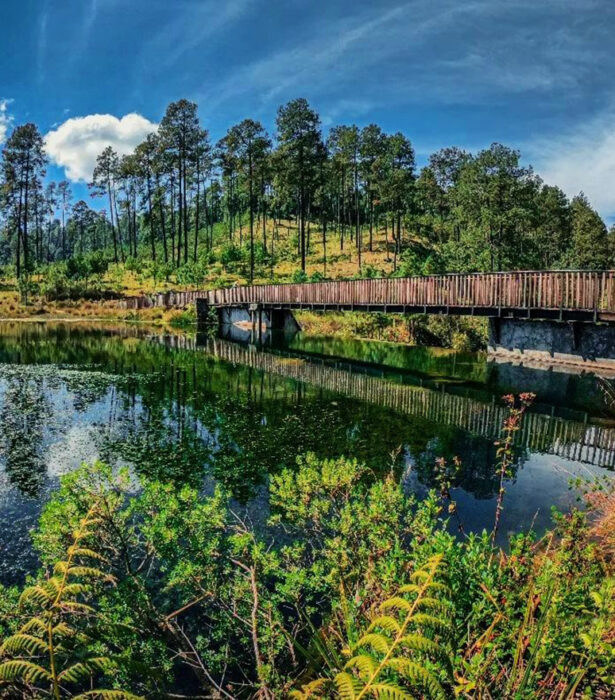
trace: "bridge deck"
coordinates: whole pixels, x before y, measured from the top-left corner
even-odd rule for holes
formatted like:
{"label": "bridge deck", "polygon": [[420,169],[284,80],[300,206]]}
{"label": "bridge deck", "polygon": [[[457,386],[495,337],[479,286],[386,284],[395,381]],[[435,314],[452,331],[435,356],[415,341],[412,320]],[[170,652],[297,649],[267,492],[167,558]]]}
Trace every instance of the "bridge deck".
{"label": "bridge deck", "polygon": [[362,309],[372,311],[393,311],[529,317],[608,321],[615,321],[615,271],[559,271],[555,272],[526,272],[459,274],[415,277],[272,285],[253,285],[214,290],[202,295],[210,306],[225,307],[258,305],[275,308]]}
{"label": "bridge deck", "polygon": [[426,313],[499,317],[615,322],[615,270],[601,271],[532,271],[436,275],[432,276],[334,281],[291,284],[273,284],[242,286],[206,291],[169,292],[125,300],[126,308],[140,308],[152,306],[181,307],[199,300],[215,308],[260,306],[264,308],[291,309],[302,308]]}

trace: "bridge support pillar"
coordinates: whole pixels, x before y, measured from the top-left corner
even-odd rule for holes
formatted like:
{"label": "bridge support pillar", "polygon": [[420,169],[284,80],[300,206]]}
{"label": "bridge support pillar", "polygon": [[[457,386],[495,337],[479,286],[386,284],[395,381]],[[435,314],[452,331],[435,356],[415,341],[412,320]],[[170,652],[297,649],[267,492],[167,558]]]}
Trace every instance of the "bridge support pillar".
{"label": "bridge support pillar", "polygon": [[222,330],[222,336],[245,340],[251,339],[262,343],[270,331],[279,331],[291,335],[301,330],[291,311],[287,309],[273,309],[254,304],[248,306],[226,307],[209,307],[205,300],[197,299],[197,321],[201,324],[211,323],[217,316],[217,321]]}
{"label": "bridge support pillar", "polygon": [[488,348],[489,354],[514,361],[577,365],[589,369],[615,369],[615,325],[603,324],[497,318],[490,318]]}

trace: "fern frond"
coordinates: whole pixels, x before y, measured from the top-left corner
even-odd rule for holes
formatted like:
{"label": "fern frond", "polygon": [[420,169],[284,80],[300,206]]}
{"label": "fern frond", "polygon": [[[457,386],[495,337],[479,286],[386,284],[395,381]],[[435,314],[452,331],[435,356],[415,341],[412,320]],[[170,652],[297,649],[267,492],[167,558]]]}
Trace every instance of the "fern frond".
{"label": "fern frond", "polygon": [[304,685],[300,690],[294,690],[290,692],[289,697],[298,700],[308,700],[312,698],[322,697],[320,693],[329,681],[323,677]]}
{"label": "fern frond", "polygon": [[[93,533],[89,530],[101,520],[96,515],[97,508],[95,503],[73,534],[73,543],[68,547],[66,559],[55,563],[53,576],[25,589],[20,598],[20,605],[28,605],[39,608],[38,612],[24,624],[18,633],[6,639],[0,648],[1,653],[25,658],[14,658],[0,664],[0,684],[8,686],[8,692],[19,692],[22,684],[37,684],[36,691],[55,698],[64,697],[66,684],[82,684],[88,688],[94,675],[105,675],[118,664],[106,657],[87,657],[92,640],[91,629],[100,618],[95,608],[87,603],[86,595],[92,591],[91,581],[115,582],[114,577],[97,567],[89,565],[91,561],[108,563],[104,557],[82,543]],[[138,697],[122,690],[90,690],[77,697],[107,700],[134,700]],[[38,663],[42,656],[48,669]]]}
{"label": "fern frond", "polygon": [[[430,590],[437,591],[447,595],[450,591],[450,588],[445,584],[438,581],[431,581],[429,586]],[[416,584],[405,584],[399,588],[399,592],[408,594],[413,593],[418,593],[421,587]]]}
{"label": "fern frond", "polygon": [[368,633],[361,637],[354,646],[354,649],[358,649],[362,647],[370,647],[380,654],[385,655],[390,652],[390,645],[386,637],[382,634],[372,633]]}
{"label": "fern frond", "polygon": [[412,609],[412,603],[405,599],[400,596],[394,596],[383,602],[380,606],[380,610],[384,611],[392,608],[400,610],[406,612],[410,612]]}
{"label": "fern frond", "polygon": [[430,572],[424,569],[418,569],[411,574],[411,579],[420,583],[424,583],[426,581],[430,578]]}
{"label": "fern frond", "polygon": [[417,601],[418,607],[425,608],[438,612],[442,614],[450,614],[450,607],[445,601],[438,599],[430,597],[424,597]]}
{"label": "fern frond", "polygon": [[419,634],[412,633],[404,636],[399,640],[399,645],[411,650],[420,652],[438,658],[448,657],[447,653],[441,645]]}
{"label": "fern frond", "polygon": [[[353,655],[335,677],[334,681],[339,697],[343,700],[365,700],[369,697],[381,700],[406,700],[411,698],[411,690],[421,688],[421,696],[446,700],[446,693],[438,677],[425,663],[428,658],[433,663],[440,662],[434,667],[452,679],[451,661],[445,648],[435,641],[420,633],[421,629],[449,633],[451,624],[447,619],[450,615],[450,606],[440,596],[448,593],[448,588],[436,580],[443,562],[443,555],[436,555],[412,576],[413,582],[401,588],[399,593],[382,602],[379,607],[380,614],[372,618],[365,633],[351,647]],[[392,614],[385,613],[392,609]]]}
{"label": "fern frond", "polygon": [[108,559],[101,554],[91,549],[83,547],[78,547],[73,550],[73,556],[84,557],[97,560],[105,564],[109,564]]}
{"label": "fern frond", "polygon": [[39,638],[27,633],[19,632],[7,638],[0,647],[0,654],[4,654],[8,653],[14,655],[18,654],[21,655],[27,654],[31,656],[38,654],[43,654],[48,653],[49,649],[48,644]]}
{"label": "fern frond", "polygon": [[0,664],[0,681],[22,681],[28,683],[35,683],[39,681],[49,681],[52,675],[43,667],[30,661],[19,659],[15,659],[4,662]]}
{"label": "fern frond", "polygon": [[372,620],[368,628],[367,633],[371,632],[375,629],[380,628],[386,630],[387,632],[396,634],[400,631],[401,627],[397,620],[391,616],[387,615],[380,615],[373,619]]}
{"label": "fern frond", "polygon": [[94,614],[95,612],[94,608],[87,604],[76,601],[64,600],[59,603],[60,607],[61,607],[65,610],[75,612]]}
{"label": "fern frond", "polygon": [[55,636],[71,637],[76,634],[76,630],[70,626],[66,623],[61,621],[52,628],[52,634]]}
{"label": "fern frond", "polygon": [[76,663],[68,667],[58,674],[58,679],[65,682],[75,683],[88,678],[94,671],[108,671],[113,664],[107,657],[90,658],[86,661]]}
{"label": "fern frond", "polygon": [[62,586],[62,581],[60,577],[54,575],[45,581],[42,586],[52,598],[56,597]]}
{"label": "fern frond", "polygon": [[435,616],[425,613],[416,613],[412,619],[413,623],[420,627],[433,629],[445,633],[450,632],[450,624],[447,620],[440,618],[436,618]]}
{"label": "fern frond", "polygon": [[345,665],[345,670],[350,670],[354,668],[358,670],[360,676],[364,676],[367,680],[376,672],[376,663],[374,659],[366,653],[352,657]]}
{"label": "fern frond", "polygon": [[90,589],[90,587],[84,584],[80,583],[71,583],[65,585],[63,591],[63,595],[68,596],[75,597],[87,593]]}
{"label": "fern frond", "polygon": [[361,691],[362,687],[363,687],[359,680],[347,672],[340,672],[335,676],[334,680],[338,693],[343,700],[354,700]]}
{"label": "fern frond", "polygon": [[28,634],[32,632],[37,632],[40,634],[45,634],[47,631],[47,624],[39,617],[35,616],[31,618],[21,627],[20,632]]}
{"label": "fern frond", "polygon": [[436,677],[422,665],[416,663],[408,658],[391,658],[387,663],[387,667],[394,670],[413,685],[418,685],[429,691],[431,697],[446,700],[446,694],[442,686]]}
{"label": "fern frond", "polygon": [[381,700],[414,700],[414,696],[409,694],[408,692],[397,685],[393,683],[386,683],[382,682],[380,683],[372,684],[370,689],[373,695],[374,695]]}
{"label": "fern frond", "polygon": [[25,588],[21,595],[19,601],[20,608],[22,607],[27,603],[35,603],[41,605],[46,605],[51,601],[53,596],[41,585],[36,585]]}
{"label": "fern frond", "polygon": [[121,690],[92,690],[72,697],[75,700],[144,700],[142,696],[138,696]]}
{"label": "fern frond", "polygon": [[66,570],[69,576],[97,578],[103,580],[111,580],[114,578],[110,575],[105,573],[98,568],[81,565],[72,566]]}

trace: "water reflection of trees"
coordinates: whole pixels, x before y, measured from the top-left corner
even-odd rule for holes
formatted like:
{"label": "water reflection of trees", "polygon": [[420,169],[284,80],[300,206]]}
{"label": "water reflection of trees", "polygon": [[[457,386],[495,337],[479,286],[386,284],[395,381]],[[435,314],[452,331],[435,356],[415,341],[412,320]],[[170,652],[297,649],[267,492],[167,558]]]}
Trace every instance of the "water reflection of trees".
{"label": "water reflection of trees", "polygon": [[[421,481],[432,486],[434,457],[464,453],[463,447],[468,445],[467,436],[459,431],[361,402],[242,366],[232,366],[193,356],[188,367],[177,357],[166,367],[159,382],[149,382],[140,389],[144,412],[139,424],[115,446],[116,452],[133,459],[145,475],[151,470],[159,477],[198,479],[204,468],[242,500],[249,499],[257,486],[265,482],[268,474],[294,465],[298,454],[311,450],[322,458],[348,454],[364,462],[378,475],[390,469],[390,455],[402,447],[419,457],[417,463]],[[467,469],[461,473],[461,486],[471,486],[480,497],[492,494],[494,489],[493,451],[486,440],[476,440],[468,454]],[[209,371],[201,378],[199,365],[207,363]],[[401,459],[398,455],[395,466],[401,472]],[[163,454],[169,457],[168,468],[164,463]],[[153,460],[149,453],[156,450]]]}
{"label": "water reflection of trees", "polygon": [[[413,467],[421,484],[427,487],[436,487],[434,464],[437,458],[442,457],[449,459],[453,456],[458,457],[461,465],[457,473],[452,478],[452,486],[461,488],[478,499],[487,499],[495,497],[499,485],[496,475],[498,458],[496,454],[497,448],[494,443],[481,437],[469,435],[458,430],[452,429],[441,433],[430,440],[425,451],[418,453],[411,453]],[[513,463],[511,467],[511,481],[515,482],[518,471],[528,458],[527,449],[517,446]]]}
{"label": "water reflection of trees", "polygon": [[0,454],[8,477],[11,483],[18,487],[21,492],[30,497],[37,497],[46,476],[46,467],[43,449],[46,429],[52,415],[52,408],[43,382],[27,373],[16,371],[5,377],[0,409]]}

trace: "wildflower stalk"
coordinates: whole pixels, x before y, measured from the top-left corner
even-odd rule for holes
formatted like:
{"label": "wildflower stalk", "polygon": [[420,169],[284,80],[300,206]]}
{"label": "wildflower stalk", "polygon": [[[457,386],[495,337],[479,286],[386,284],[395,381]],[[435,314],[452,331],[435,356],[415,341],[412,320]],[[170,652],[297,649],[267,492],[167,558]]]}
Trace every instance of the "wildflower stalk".
{"label": "wildflower stalk", "polygon": [[458,510],[456,501],[452,497],[450,490],[452,485],[452,476],[458,474],[461,468],[461,459],[456,455],[453,459],[453,464],[452,469],[444,458],[440,458],[436,459],[436,465],[435,478],[440,490],[440,495],[443,501],[448,501],[448,514],[453,515],[456,521],[459,532],[465,537],[467,536],[461,519]]}
{"label": "wildflower stalk", "polygon": [[499,484],[493,528],[491,534],[491,541],[494,546],[503,509],[503,503],[505,492],[504,482],[510,475],[510,468],[514,459],[514,450],[513,452],[515,434],[520,430],[523,417],[527,410],[532,404],[535,398],[535,394],[527,392],[519,395],[518,399],[512,394],[503,396],[503,400],[510,410],[502,428],[502,438],[495,443],[497,447],[496,455],[498,459],[497,470],[499,477]]}

